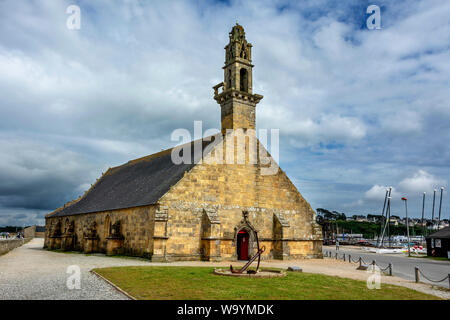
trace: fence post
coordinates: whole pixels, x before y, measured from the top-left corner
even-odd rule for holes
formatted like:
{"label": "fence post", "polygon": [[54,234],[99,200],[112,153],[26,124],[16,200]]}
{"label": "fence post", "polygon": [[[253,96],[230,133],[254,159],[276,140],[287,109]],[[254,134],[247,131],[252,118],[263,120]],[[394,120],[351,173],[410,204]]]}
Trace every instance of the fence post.
{"label": "fence post", "polygon": [[391,276],[393,275],[393,267],[392,263],[389,263],[388,267],[389,273],[388,272],[389,276]]}
{"label": "fence post", "polygon": [[415,282],[418,283],[420,279],[419,278],[419,269],[416,265],[415,270]]}
{"label": "fence post", "polygon": [[343,255],[343,260],[345,261],[346,260],[345,253]]}
{"label": "fence post", "polygon": [[349,253],[349,261],[351,264],[351,255]]}
{"label": "fence post", "polygon": [[362,265],[362,259],[363,258],[359,257],[359,267],[363,266]]}

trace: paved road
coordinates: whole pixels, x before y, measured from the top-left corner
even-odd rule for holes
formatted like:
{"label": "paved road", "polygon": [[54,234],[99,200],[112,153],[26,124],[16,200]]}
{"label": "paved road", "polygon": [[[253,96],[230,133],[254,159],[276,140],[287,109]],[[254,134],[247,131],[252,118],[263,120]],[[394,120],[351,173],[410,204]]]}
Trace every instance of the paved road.
{"label": "paved road", "polygon": [[[79,300],[128,299],[127,297],[96,276],[89,272],[92,268],[101,267],[135,265],[148,265],[148,262],[132,259],[113,258],[99,255],[67,254],[46,251],[42,249],[44,239],[34,239],[28,243],[0,257],[0,300],[12,299],[16,300],[23,299],[31,300],[40,299],[64,299]],[[68,274],[66,269],[72,265],[80,266],[81,276],[80,289],[69,289],[66,284],[72,273]]]}
{"label": "paved road", "polygon": [[[339,252],[340,258],[345,252],[346,256],[350,254],[354,260],[358,259],[360,256],[365,261],[369,263],[375,260],[382,268],[386,267],[389,263],[393,263],[393,274],[402,278],[409,280],[415,280],[414,269],[415,265],[429,278],[433,280],[441,280],[450,273],[450,261],[441,261],[423,258],[409,258],[401,254],[379,254],[367,252],[360,249],[346,248],[341,245]],[[333,258],[336,251],[334,246],[324,246],[322,251],[333,251]],[[433,284],[449,288],[449,280]],[[431,283],[422,277],[421,276],[421,281]]]}

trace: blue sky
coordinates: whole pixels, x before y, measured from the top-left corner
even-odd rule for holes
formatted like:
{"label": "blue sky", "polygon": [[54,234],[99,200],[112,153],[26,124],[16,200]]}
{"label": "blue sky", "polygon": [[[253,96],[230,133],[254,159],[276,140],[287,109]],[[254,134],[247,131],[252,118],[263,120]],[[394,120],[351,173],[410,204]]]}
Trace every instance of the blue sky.
{"label": "blue sky", "polygon": [[[173,146],[170,135],[177,128],[193,129],[193,120],[203,120],[204,128],[220,128],[220,108],[213,99],[212,86],[222,81],[223,49],[228,40],[228,33],[237,20],[245,27],[247,38],[253,45],[254,92],[265,96],[257,108],[257,128],[280,128],[280,164],[313,208],[321,207],[350,214],[380,213],[386,186],[394,187],[393,213],[403,215],[401,196],[408,196],[410,214],[420,216],[422,192],[427,191],[426,214],[431,215],[431,195],[434,188],[447,187],[450,176],[450,20],[450,3],[439,1],[180,1],[7,1],[0,2],[0,225],[43,223],[44,215],[66,202],[81,195],[107,168]],[[381,30],[369,30],[365,27],[366,9],[371,3],[381,7]],[[71,3],[81,7],[81,30],[68,30],[66,9]],[[449,199],[445,190],[442,217],[449,218]]]}

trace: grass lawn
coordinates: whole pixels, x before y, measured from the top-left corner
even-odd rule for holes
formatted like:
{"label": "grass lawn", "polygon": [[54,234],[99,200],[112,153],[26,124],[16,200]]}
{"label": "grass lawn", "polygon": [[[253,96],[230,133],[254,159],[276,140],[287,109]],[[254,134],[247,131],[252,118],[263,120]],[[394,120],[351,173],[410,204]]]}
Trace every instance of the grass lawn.
{"label": "grass lawn", "polygon": [[264,300],[271,299],[278,300],[299,299],[324,300],[337,299],[364,300],[382,299],[387,300],[439,299],[439,298],[406,288],[392,285],[381,284],[381,289],[368,290],[365,281],[361,281],[317,274],[288,272],[286,277],[276,278],[268,278],[252,279],[212,275],[213,267],[144,267],[118,267],[93,269],[97,272],[133,296],[138,299],[163,300],[163,299],[176,300],[186,299],[191,300],[221,300],[226,299],[235,300],[239,299],[252,300],[260,299]]}

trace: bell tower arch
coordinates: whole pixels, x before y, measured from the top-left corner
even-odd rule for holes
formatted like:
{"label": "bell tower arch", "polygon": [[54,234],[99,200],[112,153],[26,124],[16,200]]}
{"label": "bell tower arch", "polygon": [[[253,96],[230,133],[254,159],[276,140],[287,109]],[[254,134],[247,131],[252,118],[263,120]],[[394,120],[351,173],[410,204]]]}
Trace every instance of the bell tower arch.
{"label": "bell tower arch", "polygon": [[[246,41],[244,28],[240,25],[236,23],[229,34],[229,42],[225,47],[224,81],[213,87],[215,91],[214,98],[221,107],[221,121],[222,133],[226,133],[226,129],[255,129],[255,113],[256,105],[264,96],[252,93],[252,80],[253,82],[252,72],[253,66],[251,62],[252,52],[252,44]],[[221,86],[224,90],[219,93]]]}

